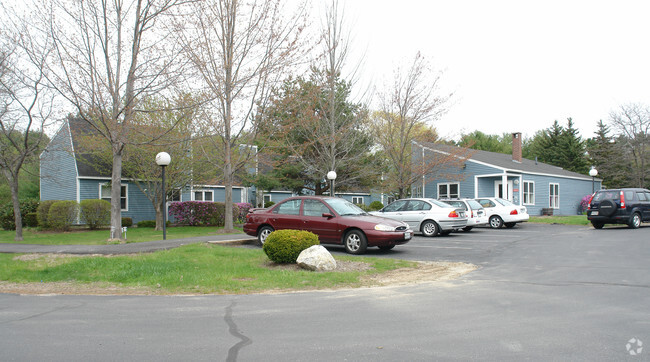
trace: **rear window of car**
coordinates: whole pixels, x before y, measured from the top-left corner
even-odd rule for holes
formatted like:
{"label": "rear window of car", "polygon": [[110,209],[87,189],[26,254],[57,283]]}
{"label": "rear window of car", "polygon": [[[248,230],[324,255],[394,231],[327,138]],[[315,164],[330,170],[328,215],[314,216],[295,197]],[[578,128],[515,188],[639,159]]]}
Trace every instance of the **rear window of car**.
{"label": "rear window of car", "polygon": [[487,208],[491,208],[496,206],[496,204],[490,200],[488,199],[480,199],[478,200],[477,200],[482,207]]}
{"label": "rear window of car", "polygon": [[514,204],[508,200],[497,198],[496,200],[504,206],[514,206]]}
{"label": "rear window of car", "polygon": [[279,214],[294,215],[299,215],[301,201],[302,200],[299,199],[295,200],[290,200],[283,203],[279,205],[273,211],[273,213]]}
{"label": "rear window of car", "polygon": [[618,199],[620,194],[620,190],[608,190],[604,191],[598,191],[595,196],[594,195],[593,201],[600,201],[608,199]]}
{"label": "rear window of car", "polygon": [[483,207],[477,201],[473,200],[467,200],[467,202],[472,209],[482,209]]}
{"label": "rear window of car", "polygon": [[454,207],[459,208],[466,210],[467,210],[466,204],[460,201],[446,201],[444,202]]}
{"label": "rear window of car", "polygon": [[448,208],[452,207],[452,206],[444,202],[433,199],[430,199],[428,200],[430,203],[443,208]]}

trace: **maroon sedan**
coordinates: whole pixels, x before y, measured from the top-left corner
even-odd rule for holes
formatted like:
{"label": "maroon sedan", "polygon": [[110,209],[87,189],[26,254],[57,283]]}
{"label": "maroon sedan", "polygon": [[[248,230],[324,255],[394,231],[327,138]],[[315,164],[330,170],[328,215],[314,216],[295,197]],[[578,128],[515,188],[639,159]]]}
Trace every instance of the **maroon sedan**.
{"label": "maroon sedan", "polygon": [[269,234],[275,230],[286,229],[306,230],[317,234],[321,244],[343,244],[347,252],[353,254],[361,254],[365,252],[366,248],[376,246],[384,250],[392,249],[396,245],[407,243],[412,238],[413,232],[405,223],[381,217],[370,215],[355,205],[344,199],[332,197],[306,196],[288,198],[268,209],[255,209],[248,214],[243,229],[248,235],[257,236],[261,246]]}

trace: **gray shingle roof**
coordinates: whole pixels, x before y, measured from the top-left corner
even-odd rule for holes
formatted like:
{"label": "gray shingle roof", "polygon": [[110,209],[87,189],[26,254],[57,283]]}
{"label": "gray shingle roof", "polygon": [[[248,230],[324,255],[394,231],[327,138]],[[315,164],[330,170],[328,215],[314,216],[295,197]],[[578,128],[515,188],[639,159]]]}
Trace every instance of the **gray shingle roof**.
{"label": "gray shingle roof", "polygon": [[[521,163],[514,161],[511,154],[507,154],[477,150],[472,150],[473,153],[469,160],[479,162],[515,172],[550,175],[554,176],[574,178],[578,178],[587,180],[591,180],[590,176],[566,170],[559,167],[548,164],[527,159],[522,159]],[[440,144],[422,142],[421,145],[428,149],[449,153],[459,147]]]}

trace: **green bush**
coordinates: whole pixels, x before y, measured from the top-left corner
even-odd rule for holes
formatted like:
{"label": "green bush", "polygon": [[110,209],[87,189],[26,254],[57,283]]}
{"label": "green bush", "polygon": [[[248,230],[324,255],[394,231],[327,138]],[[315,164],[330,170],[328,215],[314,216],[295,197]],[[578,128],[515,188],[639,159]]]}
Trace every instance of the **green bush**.
{"label": "green bush", "polygon": [[379,201],[374,201],[370,203],[369,208],[370,210],[375,211],[382,209],[385,206]]}
{"label": "green bush", "polygon": [[63,231],[69,230],[76,219],[79,205],[76,201],[68,200],[63,201],[59,201],[52,204],[49,209],[48,216],[48,225],[53,229]]}
{"label": "green bush", "polygon": [[264,208],[269,208],[274,205],[275,205],[275,202],[271,201],[268,201],[264,203]]}
{"label": "green bush", "polygon": [[321,244],[319,242],[318,236],[313,233],[307,231],[293,230],[278,230],[271,233],[264,242],[263,249],[269,259],[276,263],[295,263],[300,253],[304,250],[312,246]]}
{"label": "green bush", "polygon": [[133,221],[132,218],[128,217],[122,217],[121,221],[122,227],[131,227],[133,225]]}
{"label": "green bush", "polygon": [[154,220],[142,220],[144,221],[140,221],[137,223],[137,227],[144,227],[151,228],[155,228],[156,224],[156,221]]}
{"label": "green bush", "polygon": [[[16,230],[15,219],[13,209],[13,204],[10,202],[5,204],[0,207],[0,224],[4,230]],[[27,214],[32,213],[36,211],[39,205],[39,201],[34,199],[26,199],[22,200],[19,200],[21,213],[21,217],[23,218],[23,225],[25,225],[24,219]]]}
{"label": "green bush", "polygon": [[40,202],[40,204],[37,209],[37,214],[38,224],[40,227],[45,229],[50,227],[48,220],[49,210],[52,205],[61,200],[45,200]]}
{"label": "green bush", "polygon": [[104,226],[110,225],[110,221],[111,205],[109,201],[98,199],[89,199],[80,201],[80,215],[81,221],[87,225],[92,230],[94,230]]}
{"label": "green bush", "polygon": [[37,213],[36,212],[33,212],[26,214],[23,219],[23,223],[25,226],[32,227],[37,227],[38,225]]}

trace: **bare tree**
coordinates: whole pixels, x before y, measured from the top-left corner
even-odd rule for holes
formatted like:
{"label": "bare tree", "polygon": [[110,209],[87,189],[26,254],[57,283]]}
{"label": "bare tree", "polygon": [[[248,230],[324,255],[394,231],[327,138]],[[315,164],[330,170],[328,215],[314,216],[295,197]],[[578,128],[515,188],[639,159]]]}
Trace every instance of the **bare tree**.
{"label": "bare tree", "polygon": [[20,19],[27,20],[2,7],[0,38],[0,171],[10,185],[16,230],[15,241],[23,241],[22,220],[18,195],[19,189],[19,175],[26,161],[38,157],[38,153],[47,141],[44,130],[52,118],[53,102],[53,95],[46,86],[43,69],[51,45],[49,37],[33,37],[29,30],[28,21],[16,22]]}
{"label": "bare tree", "polygon": [[[338,0],[332,0],[327,6],[320,33],[319,52],[311,67],[311,75],[308,80],[301,77],[284,86],[282,98],[274,100],[273,109],[265,116],[267,124],[266,132],[272,141],[270,145],[271,152],[280,152],[291,158],[282,161],[300,165],[311,185],[305,185],[305,188],[312,188],[317,195],[330,189],[324,178],[329,171],[337,172],[336,185],[355,187],[363,180],[376,173],[377,169],[372,167],[361,167],[368,164],[367,160],[370,146],[370,138],[364,127],[364,121],[367,116],[367,111],[364,106],[351,100],[355,69],[351,67],[350,79],[346,79],[345,71],[350,68],[347,63],[351,47],[351,37],[348,31],[344,8],[340,6]],[[282,113],[281,119],[271,119]]]}
{"label": "bare tree", "polygon": [[625,140],[624,148],[628,152],[630,161],[632,166],[631,175],[636,187],[648,187],[647,182],[650,175],[650,136],[650,109],[647,105],[639,104],[627,104],[620,106],[619,110],[610,112],[610,121],[615,132]]}
{"label": "bare tree", "polygon": [[398,198],[406,197],[412,185],[418,180],[437,169],[443,169],[449,167],[466,157],[465,150],[458,155],[453,154],[446,157],[433,159],[422,162],[412,163],[412,153],[418,151],[412,148],[412,141],[435,143],[437,135],[432,125],[447,111],[445,106],[452,94],[440,96],[438,86],[441,75],[432,76],[430,66],[426,59],[418,53],[415,57],[410,67],[405,71],[399,67],[395,72],[393,82],[385,91],[379,93],[379,102],[380,110],[374,113],[368,124],[375,141],[379,144],[388,163],[388,172],[385,178],[385,187],[395,191]]}
{"label": "bare tree", "polygon": [[[192,12],[197,14],[185,29],[181,42],[187,45],[188,54],[210,99],[208,115],[205,120],[203,134],[213,136],[206,139],[214,141],[212,146],[219,152],[211,154],[212,164],[219,166],[223,171],[222,175],[225,188],[225,230],[233,229],[232,200],[232,189],[235,176],[253,156],[253,152],[238,152],[242,142],[250,142],[255,139],[256,132],[254,120],[256,112],[265,106],[275,86],[287,75],[290,66],[295,63],[301,33],[304,28],[304,4],[300,4],[293,16],[284,17],[285,11],[280,0],[253,0],[245,2],[234,0],[208,0],[194,3]],[[252,146],[243,148],[253,150]]]}
{"label": "bare tree", "polygon": [[120,195],[122,175],[123,153],[132,135],[144,132],[133,122],[140,100],[154,94],[168,94],[172,92],[182,63],[177,55],[183,52],[169,39],[174,30],[170,27],[164,27],[165,16],[175,7],[184,4],[184,0],[142,0],[78,1],[53,0],[45,7],[44,21],[53,39],[55,48],[47,74],[49,82],[74,108],[79,117],[88,123],[110,146],[112,156],[111,193],[111,239],[121,239],[121,210]]}

